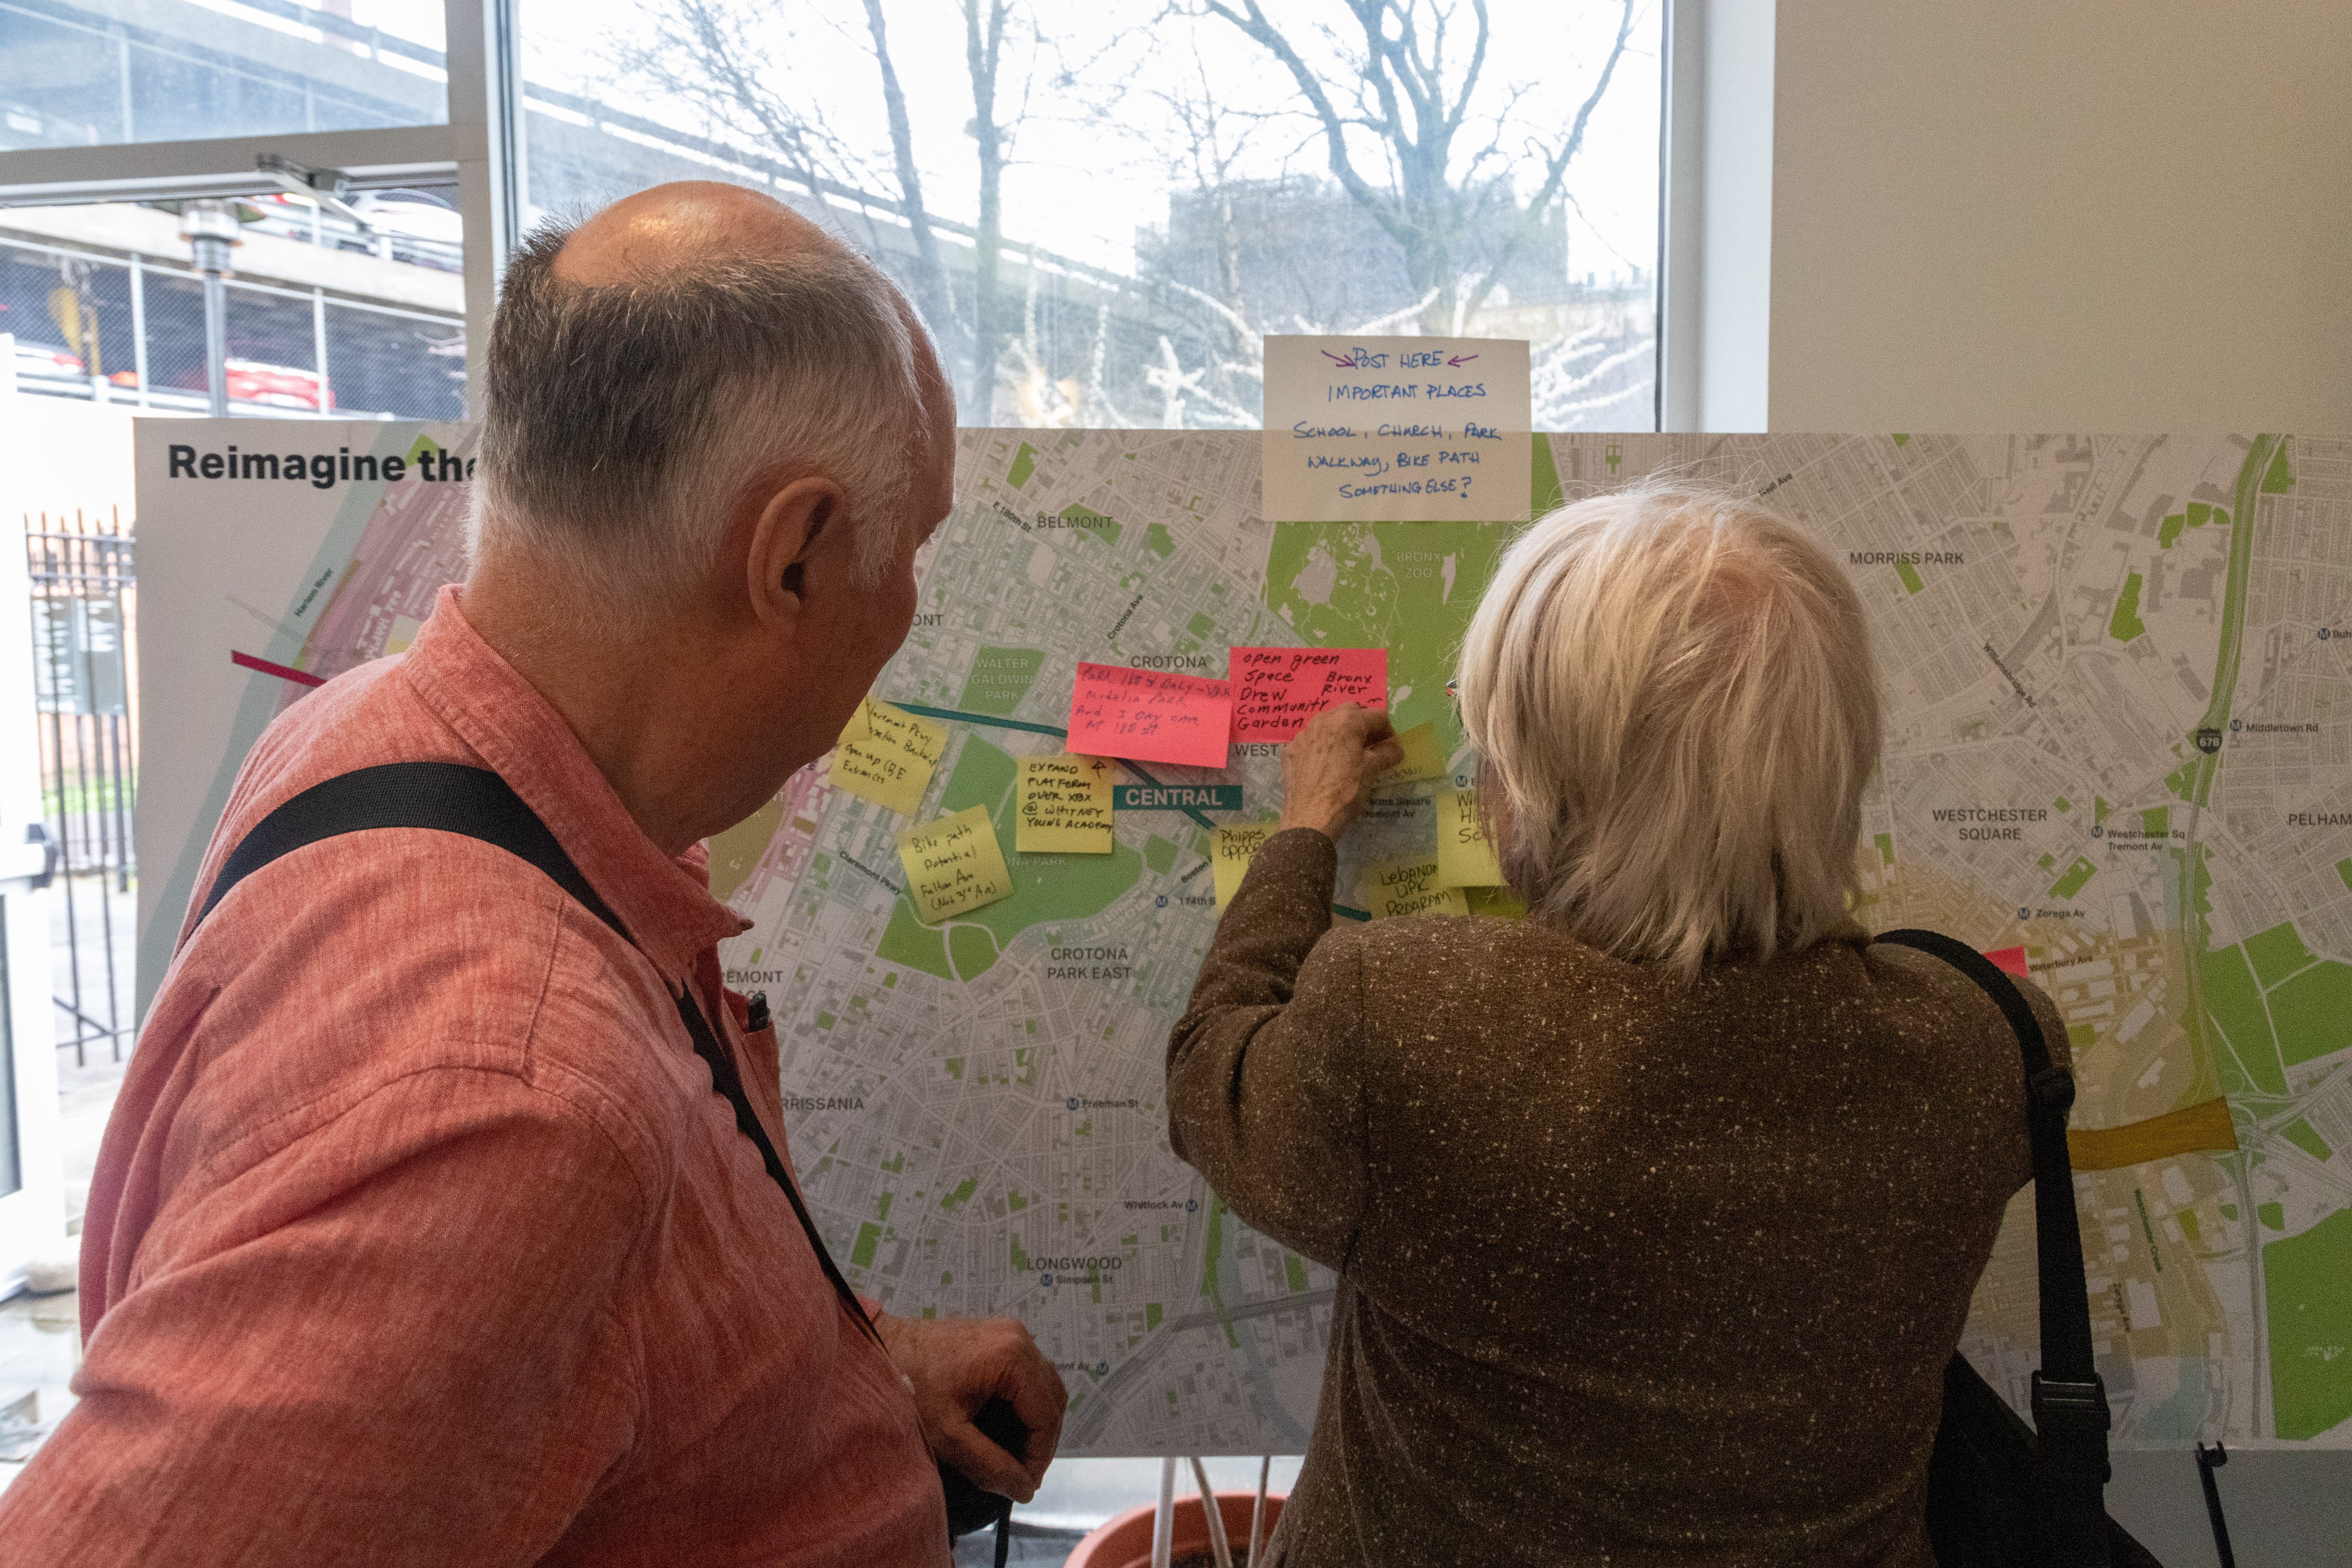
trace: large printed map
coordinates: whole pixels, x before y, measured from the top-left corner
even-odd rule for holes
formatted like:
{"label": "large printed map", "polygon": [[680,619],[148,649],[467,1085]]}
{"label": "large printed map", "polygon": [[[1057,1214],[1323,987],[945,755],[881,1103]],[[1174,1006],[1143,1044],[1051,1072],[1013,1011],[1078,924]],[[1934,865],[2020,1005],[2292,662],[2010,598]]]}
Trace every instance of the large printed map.
{"label": "large printed map", "polygon": [[[2099,1354],[2125,1446],[2352,1441],[2352,443],[2301,437],[1574,437],[1537,441],[1538,508],[1670,469],[1766,492],[1848,565],[1871,616],[1891,721],[1862,847],[1865,924],[1938,926],[1986,950],[2018,945],[2067,1016],[2079,1079],[2076,1128],[2117,1128],[2222,1098],[2238,1146],[2076,1175]],[[732,984],[768,992],[778,1016],[791,1144],[820,1226],[856,1284],[901,1313],[1012,1313],[1027,1321],[1073,1391],[1066,1453],[1296,1451],[1310,1427],[1333,1297],[1330,1275],[1243,1226],[1167,1149],[1160,1057],[1215,923],[1206,828],[1275,814],[1280,773],[1272,748],[1238,748],[1224,772],[1150,764],[1127,782],[1239,784],[1241,811],[1121,810],[1112,856],[1019,855],[1013,845],[1015,757],[1059,751],[1076,665],[1083,660],[1223,675],[1230,645],[1386,647],[1398,724],[1435,721],[1461,776],[1468,767],[1444,690],[1455,645],[1512,525],[1267,523],[1258,516],[1255,433],[965,431],[953,513],[921,562],[921,614],[875,695],[945,724],[950,740],[917,818],[986,806],[1015,881],[1014,895],[934,928],[917,920],[892,844],[909,820],[831,784],[821,762],[712,847],[713,890],[754,921],[723,953]],[[425,583],[453,572],[455,511],[394,500],[324,564],[342,597],[287,662],[326,673],[402,643]],[[2030,1206],[2018,1204],[1979,1293],[1963,1347],[2021,1406],[2036,1352]],[[1434,784],[1386,795],[1344,859],[1338,903],[1352,918],[1358,869],[1430,841]]]}

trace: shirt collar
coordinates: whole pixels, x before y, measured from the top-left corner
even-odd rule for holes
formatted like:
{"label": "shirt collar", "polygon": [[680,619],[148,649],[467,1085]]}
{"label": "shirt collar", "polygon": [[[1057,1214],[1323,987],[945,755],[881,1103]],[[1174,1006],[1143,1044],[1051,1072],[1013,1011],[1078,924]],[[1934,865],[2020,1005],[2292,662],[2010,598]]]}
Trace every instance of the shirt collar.
{"label": "shirt collar", "polygon": [[477,633],[462,613],[459,585],[442,587],[432,614],[402,661],[403,673],[422,700],[537,814],[671,987],[684,985],[698,954],[751,924],[709,896],[706,848],[698,843],[673,860],[646,837],[555,708]]}

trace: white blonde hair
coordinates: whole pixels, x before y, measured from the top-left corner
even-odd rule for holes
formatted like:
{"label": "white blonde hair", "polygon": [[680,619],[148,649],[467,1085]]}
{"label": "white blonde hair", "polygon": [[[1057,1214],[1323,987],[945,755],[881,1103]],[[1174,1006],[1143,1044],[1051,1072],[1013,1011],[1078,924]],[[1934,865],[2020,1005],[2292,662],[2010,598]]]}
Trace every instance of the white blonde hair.
{"label": "white blonde hair", "polygon": [[1688,482],[1655,481],[1565,506],[1532,525],[1507,552],[1467,632],[1456,681],[1465,731],[1481,756],[1481,792],[1507,880],[1530,908],[1622,959],[1661,962],[1688,978],[1710,960],[1804,949],[1846,921],[1855,881],[1861,792],[1876,763],[1881,727],[1876,682],[1859,599],[1830,555],[1754,500]]}

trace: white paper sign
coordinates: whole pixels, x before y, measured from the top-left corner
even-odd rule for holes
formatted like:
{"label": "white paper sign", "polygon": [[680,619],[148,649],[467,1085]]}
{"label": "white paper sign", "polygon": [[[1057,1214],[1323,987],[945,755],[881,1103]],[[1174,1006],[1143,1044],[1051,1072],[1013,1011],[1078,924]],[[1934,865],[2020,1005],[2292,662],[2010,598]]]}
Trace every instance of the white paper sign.
{"label": "white paper sign", "polygon": [[142,766],[134,824],[141,861],[136,1009],[142,1018],[170,960],[205,849],[247,752],[272,720],[327,678],[408,645],[444,584],[462,579],[475,426],[446,422],[138,419],[134,437],[139,528]]}
{"label": "white paper sign", "polygon": [[1296,335],[1265,338],[1263,515],[1272,521],[1517,521],[1528,515],[1531,409],[1528,346],[1525,340]]}

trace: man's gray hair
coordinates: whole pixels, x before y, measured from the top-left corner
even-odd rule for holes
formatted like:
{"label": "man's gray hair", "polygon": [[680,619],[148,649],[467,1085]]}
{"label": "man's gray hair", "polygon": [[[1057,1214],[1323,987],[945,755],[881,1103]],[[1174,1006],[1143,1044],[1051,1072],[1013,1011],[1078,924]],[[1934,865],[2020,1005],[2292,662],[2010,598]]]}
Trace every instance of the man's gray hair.
{"label": "man's gray hair", "polygon": [[485,544],[519,550],[583,586],[625,623],[687,602],[715,565],[734,506],[753,479],[825,475],[843,486],[860,580],[873,584],[894,554],[912,467],[910,441],[924,426],[912,332],[893,287],[871,264],[841,247],[814,246],[776,256],[730,258],[616,284],[582,285],[557,278],[553,265],[572,227],[551,225],[535,232],[511,259],[495,316],[487,362],[483,439],[470,536],[477,559]]}
{"label": "man's gray hair", "polygon": [[1534,523],[1507,551],[1466,635],[1457,681],[1465,732],[1481,755],[1482,794],[1501,833],[1497,854],[1507,879],[1529,907],[1624,960],[1658,961],[1688,977],[1712,960],[1802,949],[1846,924],[1856,879],[1861,792],[1876,765],[1882,718],[1861,603],[1840,566],[1819,546],[1753,499],[1689,483],[1654,482],[1571,504]]}

